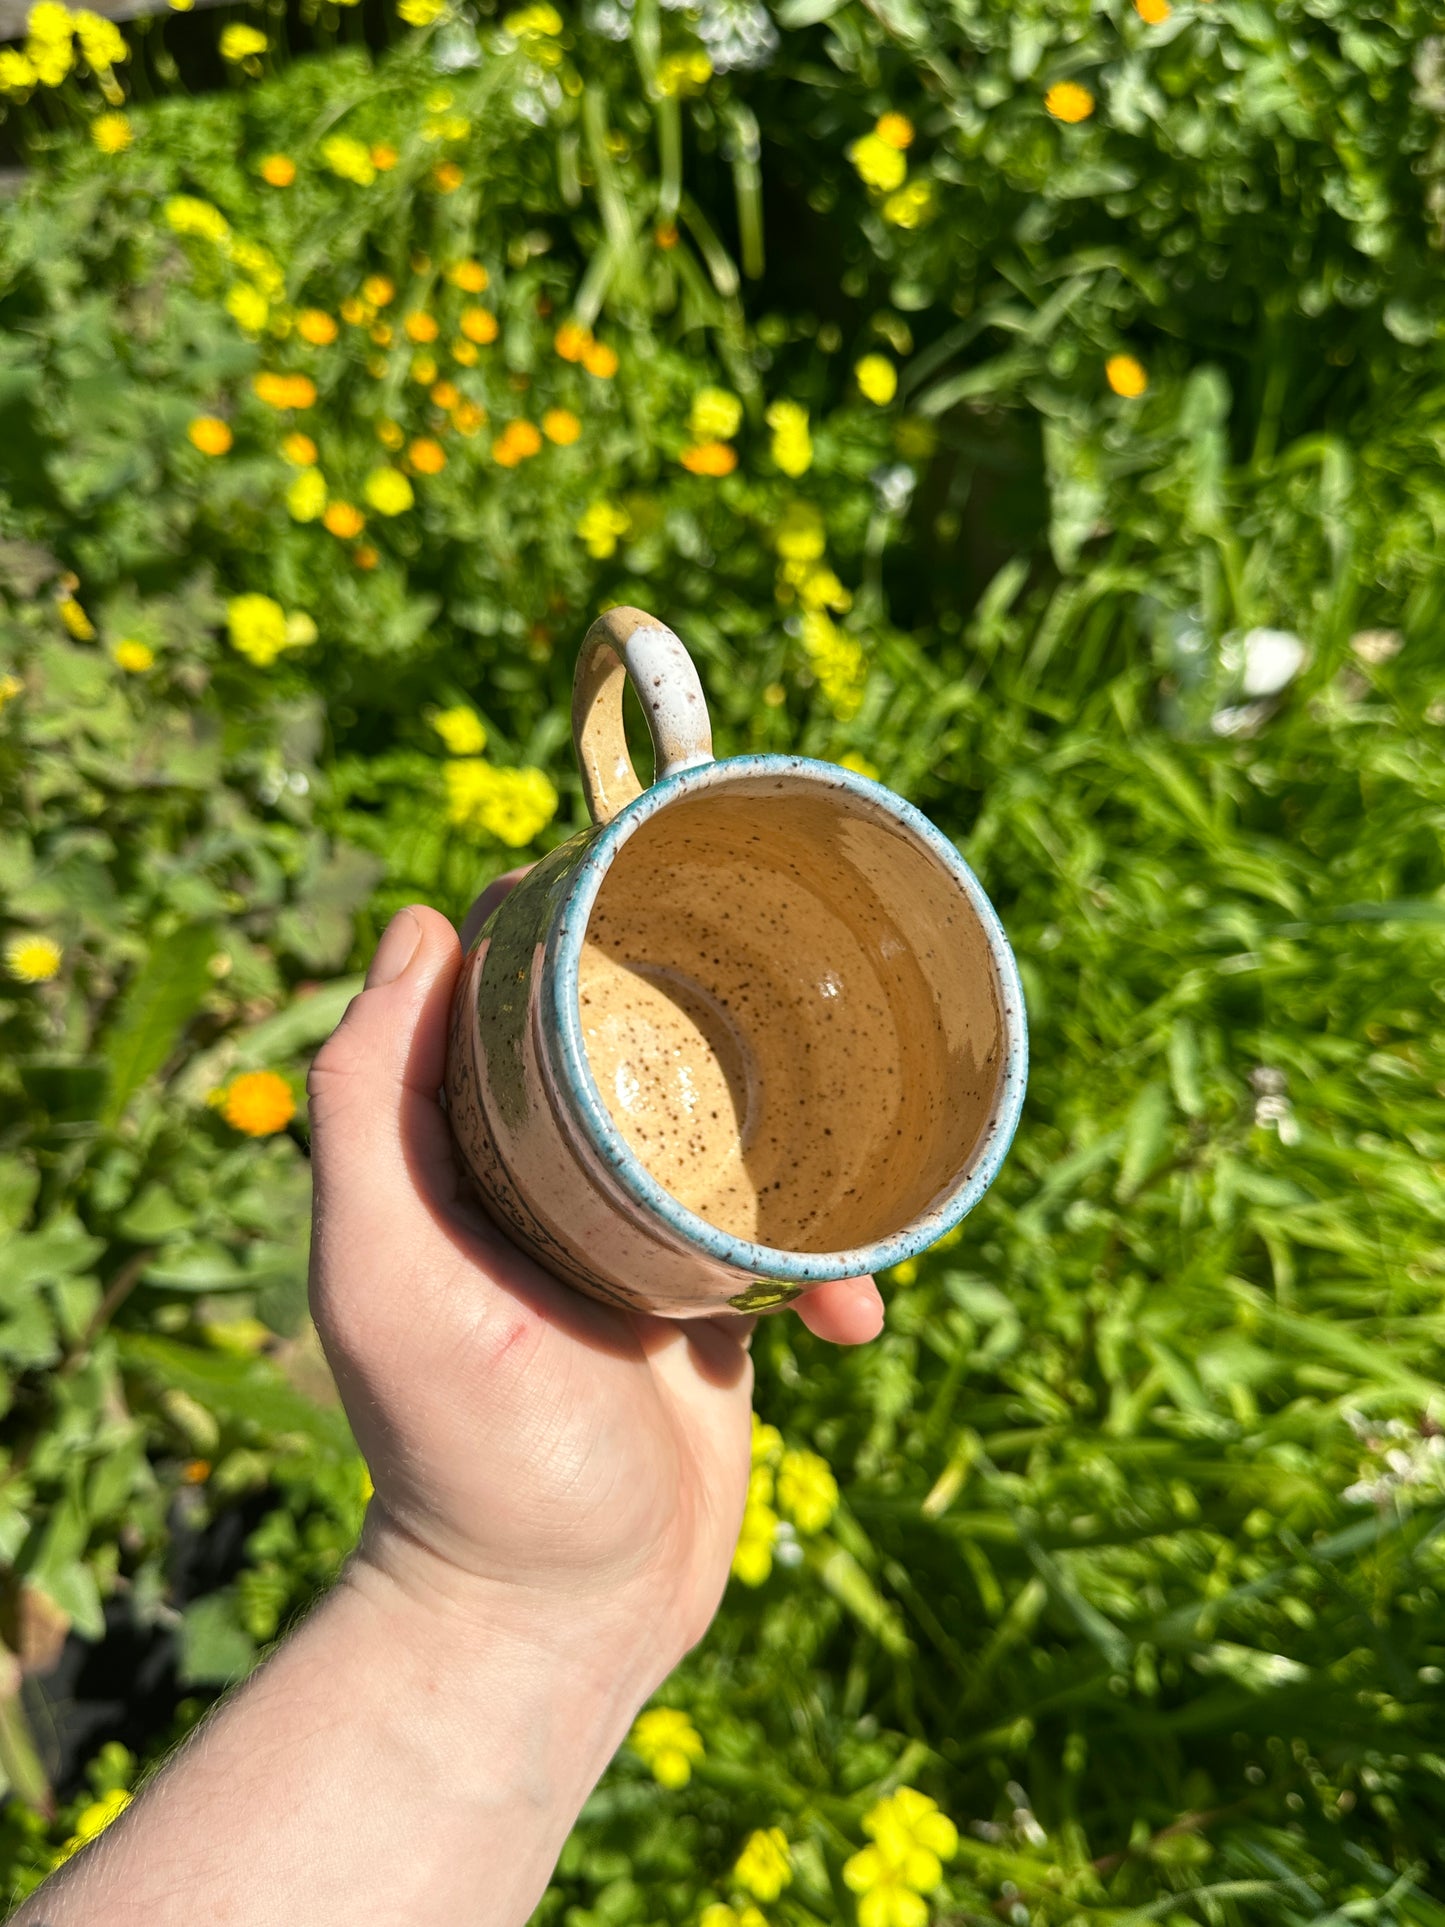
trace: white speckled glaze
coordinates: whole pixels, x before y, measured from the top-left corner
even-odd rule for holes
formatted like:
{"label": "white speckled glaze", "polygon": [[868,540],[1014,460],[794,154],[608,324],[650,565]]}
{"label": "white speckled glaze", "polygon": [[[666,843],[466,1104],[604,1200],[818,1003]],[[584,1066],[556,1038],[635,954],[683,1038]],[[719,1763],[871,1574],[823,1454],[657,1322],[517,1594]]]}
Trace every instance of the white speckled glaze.
{"label": "white speckled glaze", "polygon": [[[594,824],[549,854],[498,907],[468,956],[454,1007],[446,1086],[455,1135],[491,1213],[541,1263],[579,1288],[615,1304],[681,1317],[780,1302],[814,1282],[881,1269],[925,1248],[969,1210],[995,1175],[1017,1122],[1026,1074],[1026,1024],[1017,970],[991,905],[952,845],[907,802],[858,774],[800,757],[753,756],[713,762],[706,707],[691,659],[671,630],[638,610],[614,609],[592,626],[577,662],[573,733]],[[644,792],[626,755],[621,702],[624,675],[639,689],[659,772]]]}

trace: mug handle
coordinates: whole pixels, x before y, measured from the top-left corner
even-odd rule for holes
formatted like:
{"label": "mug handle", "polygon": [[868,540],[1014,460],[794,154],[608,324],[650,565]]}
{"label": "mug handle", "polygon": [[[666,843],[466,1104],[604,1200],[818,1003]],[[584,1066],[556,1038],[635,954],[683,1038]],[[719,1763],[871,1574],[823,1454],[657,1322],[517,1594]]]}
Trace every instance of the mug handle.
{"label": "mug handle", "polygon": [[710,719],[697,671],[684,645],[671,629],[638,608],[623,606],[609,610],[593,623],[584,640],[575,670],[572,711],[573,739],[586,801],[594,824],[603,825],[643,793],[625,742],[622,701],[624,677],[630,678],[642,704],[654,750],[654,781],[713,761]]}

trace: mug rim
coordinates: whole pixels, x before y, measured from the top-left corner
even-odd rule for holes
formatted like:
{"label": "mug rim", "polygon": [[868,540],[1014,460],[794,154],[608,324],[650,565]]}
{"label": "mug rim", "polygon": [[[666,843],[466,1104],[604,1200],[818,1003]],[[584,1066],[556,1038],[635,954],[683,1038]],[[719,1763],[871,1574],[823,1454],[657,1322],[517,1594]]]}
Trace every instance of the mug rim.
{"label": "mug rim", "polygon": [[[887,1270],[927,1249],[972,1211],[997,1174],[1017,1128],[1025,1092],[1028,1058],[1027,1014],[1017,964],[996,912],[969,866],[949,840],[921,811],[881,783],[837,764],[793,755],[755,754],[715,760],[657,780],[597,830],[572,876],[563,913],[553,925],[546,947],[551,1026],[572,1107],[593,1148],[633,1202],[711,1258],[761,1280],[802,1286]],[[579,959],[600,887],[619,849],[645,822],[674,800],[747,778],[781,776],[849,791],[905,829],[946,869],[964,893],[982,929],[996,975],[1005,1038],[1001,1076],[976,1152],[956,1182],[934,1207],[885,1239],[835,1252],[796,1252],[773,1247],[724,1231],[684,1205],[650,1173],[619,1131],[595,1081],[582,1036]]]}

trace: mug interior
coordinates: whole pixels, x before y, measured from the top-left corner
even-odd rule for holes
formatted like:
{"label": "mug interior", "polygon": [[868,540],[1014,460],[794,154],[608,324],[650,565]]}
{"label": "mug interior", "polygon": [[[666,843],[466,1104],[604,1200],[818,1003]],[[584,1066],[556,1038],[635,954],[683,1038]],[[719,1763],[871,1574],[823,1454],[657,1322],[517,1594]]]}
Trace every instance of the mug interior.
{"label": "mug interior", "polygon": [[576,980],[582,1037],[593,1079],[618,1131],[647,1172],[685,1207],[724,1232],[783,1252],[830,1253],[883,1241],[906,1230],[959,1183],[984,1135],[1000,1089],[1006,1054],[999,979],[986,932],[963,887],[936,854],[886,807],[842,783],[758,776],[712,786],[653,812],[616,850],[589,913]]}

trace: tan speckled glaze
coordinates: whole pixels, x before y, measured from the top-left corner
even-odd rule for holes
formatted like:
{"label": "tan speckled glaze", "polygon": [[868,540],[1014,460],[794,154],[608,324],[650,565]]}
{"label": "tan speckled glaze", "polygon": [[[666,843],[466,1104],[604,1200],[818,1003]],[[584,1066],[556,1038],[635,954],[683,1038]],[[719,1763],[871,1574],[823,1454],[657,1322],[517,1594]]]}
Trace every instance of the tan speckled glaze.
{"label": "tan speckled glaze", "polygon": [[627,1143],[654,1177],[690,1209],[727,1232],[786,1250],[830,1251],[887,1237],[906,1226],[966,1161],[984,1126],[995,1089],[1001,1021],[986,942],[937,865],[843,790],[830,793],[762,783],[681,802],[649,822],[622,848],[607,874],[588,925],[579,992],[589,1062],[599,1090]]}

